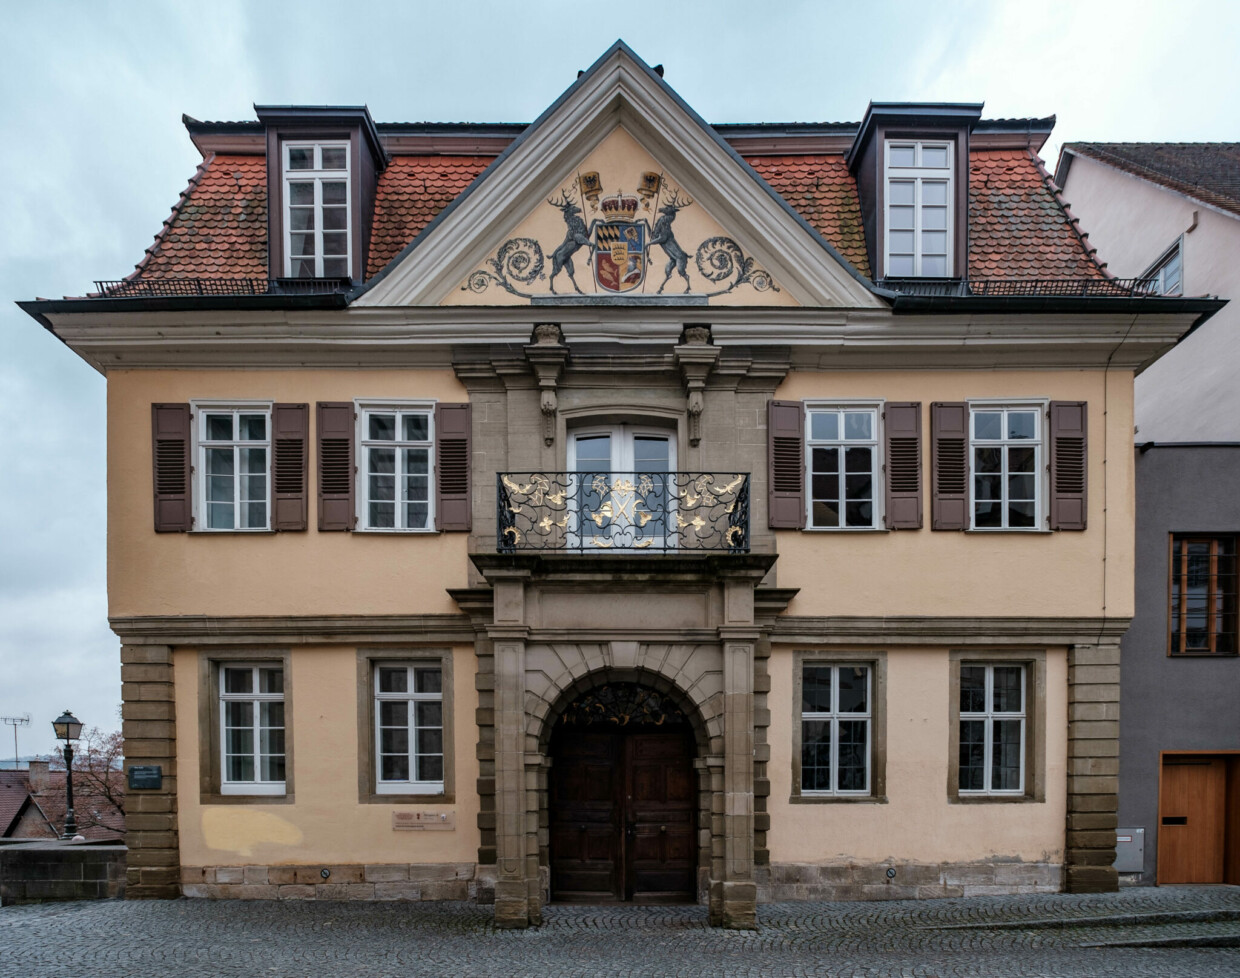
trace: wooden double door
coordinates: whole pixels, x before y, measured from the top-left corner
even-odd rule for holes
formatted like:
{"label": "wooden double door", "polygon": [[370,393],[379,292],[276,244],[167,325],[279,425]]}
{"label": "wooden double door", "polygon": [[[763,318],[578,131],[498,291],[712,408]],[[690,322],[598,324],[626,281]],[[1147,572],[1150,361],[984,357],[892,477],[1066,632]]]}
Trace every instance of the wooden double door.
{"label": "wooden double door", "polygon": [[693,766],[694,742],[688,729],[629,732],[569,728],[558,730],[552,740],[553,761],[549,781],[551,899],[581,902],[692,902],[696,889],[696,780]]}

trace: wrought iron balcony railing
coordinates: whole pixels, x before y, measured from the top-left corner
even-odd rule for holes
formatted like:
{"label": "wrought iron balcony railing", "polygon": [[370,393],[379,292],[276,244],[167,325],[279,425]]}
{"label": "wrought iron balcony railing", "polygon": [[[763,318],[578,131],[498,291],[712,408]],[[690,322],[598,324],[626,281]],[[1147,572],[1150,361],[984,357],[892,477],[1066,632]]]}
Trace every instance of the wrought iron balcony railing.
{"label": "wrought iron balcony railing", "polygon": [[497,474],[497,548],[500,553],[531,551],[582,552],[679,552],[698,551],[742,553],[749,552],[749,473],[645,472],[533,472]]}

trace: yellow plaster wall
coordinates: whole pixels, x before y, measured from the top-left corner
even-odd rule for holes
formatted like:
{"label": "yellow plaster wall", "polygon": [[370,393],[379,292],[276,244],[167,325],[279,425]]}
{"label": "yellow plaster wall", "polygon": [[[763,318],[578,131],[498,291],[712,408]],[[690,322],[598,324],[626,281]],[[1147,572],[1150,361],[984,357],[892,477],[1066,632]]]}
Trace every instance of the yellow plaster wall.
{"label": "yellow plaster wall", "polygon": [[[349,401],[357,398],[468,401],[467,392],[450,370],[115,370],[108,373],[108,577],[110,615],[291,615],[453,613],[459,611],[444,589],[467,585],[467,533],[419,534],[317,533],[315,401]],[[311,424],[307,531],[279,533],[154,533],[152,507],[151,404],[205,398],[309,403]]]}
{"label": "yellow plaster wall", "polygon": [[[291,655],[292,725],[295,801],[289,805],[258,802],[203,805],[199,802],[198,705],[199,653],[182,647],[174,651],[177,718],[178,807],[181,861],[184,866],[475,862],[479,845],[475,711],[479,700],[474,685],[476,660],[471,646],[453,647],[455,802],[437,804],[360,804],[358,798],[357,660],[355,647],[295,647]],[[456,826],[454,831],[393,831],[392,811],[455,812]]]}
{"label": "yellow plaster wall", "polygon": [[[876,615],[1125,617],[1133,614],[1134,516],[1131,372],[1094,370],[1032,371],[909,371],[793,372],[779,385],[775,397],[788,400],[864,398],[922,402],[924,523],[922,530],[882,532],[777,531],[778,586],[802,589],[786,609],[789,615],[872,616]],[[1088,401],[1088,528],[1081,532],[1029,533],[931,531],[931,402],[975,400],[987,398],[1017,398]]]}
{"label": "yellow plaster wall", "polygon": [[[776,647],[770,660],[771,688],[768,701],[771,710],[768,812],[772,815],[768,841],[772,862],[833,863],[848,861],[910,860],[923,863],[983,861],[995,856],[1053,863],[1062,861],[1066,812],[1067,707],[1067,658],[1065,648],[1047,649],[1046,760],[1046,802],[949,804],[947,800],[949,729],[949,649],[928,647],[888,649],[886,804],[857,803],[791,804],[793,725],[799,705],[792,702],[794,656],[790,647]],[[857,658],[864,659],[867,651],[858,647]]]}
{"label": "yellow plaster wall", "polygon": [[[617,127],[560,179],[559,188],[571,189],[587,229],[593,220],[603,218],[601,199],[619,192],[636,197],[639,177],[645,170],[664,174],[665,188],[662,199],[666,204],[668,189],[680,188],[683,177],[668,171],[623,127]],[[564,269],[551,282],[552,254],[565,239],[567,226],[560,210],[542,199],[532,202],[533,208],[503,239],[522,237],[538,241],[545,259],[544,278],[524,284],[513,281],[516,288],[530,295],[550,294],[552,283],[558,294],[576,294],[568,274]],[[687,270],[692,292],[706,294],[722,290],[732,278],[710,283],[697,269],[694,257],[700,244],[712,236],[733,236],[696,201],[676,214],[672,227],[677,242],[689,255]],[[529,305],[530,299],[511,294],[495,282],[479,293],[467,288],[468,277],[442,301],[442,305]],[[796,306],[797,302],[785,291],[772,289],[760,292],[747,284],[709,300],[712,305]],[[656,294],[663,283],[668,257],[657,244],[647,250],[648,263],[643,284],[624,295]],[[584,294],[615,295],[596,285],[593,268],[587,261],[591,252],[588,244],[572,254],[575,281]],[[576,191],[578,174],[598,171],[603,188],[597,210]],[[674,269],[663,293],[682,294],[686,283]],[[645,219],[651,226],[660,218],[654,200],[649,210],[639,206],[637,220]],[[749,257],[746,241],[735,239]],[[489,268],[484,262],[477,269]],[[559,190],[551,196],[558,200]]]}

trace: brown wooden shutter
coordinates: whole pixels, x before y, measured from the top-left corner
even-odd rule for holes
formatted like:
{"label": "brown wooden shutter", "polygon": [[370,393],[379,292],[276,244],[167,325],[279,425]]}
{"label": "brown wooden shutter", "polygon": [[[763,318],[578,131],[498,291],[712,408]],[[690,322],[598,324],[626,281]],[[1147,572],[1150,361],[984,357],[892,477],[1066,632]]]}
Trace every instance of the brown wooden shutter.
{"label": "brown wooden shutter", "polygon": [[471,404],[440,403],[436,405],[435,416],[436,446],[436,529],[443,531],[469,531],[471,527]]}
{"label": "brown wooden shutter", "polygon": [[801,401],[773,401],[768,402],[768,524],[770,528],[803,528],[805,523],[804,409]]}
{"label": "brown wooden shutter", "polygon": [[318,469],[318,528],[320,532],[351,530],[355,523],[354,490],[355,478],[354,445],[354,408],[352,402],[318,402],[316,406],[316,426]]}
{"label": "brown wooden shutter", "polygon": [[153,490],[154,498],[154,528],[156,532],[185,532],[191,529],[192,522],[191,483],[191,447],[190,404],[157,403],[152,405]]}
{"label": "brown wooden shutter", "polygon": [[303,531],[307,529],[308,410],[308,404],[274,404],[272,422],[273,460],[272,465],[272,528],[278,531]]}
{"label": "brown wooden shutter", "polygon": [[921,432],[921,402],[896,402],[886,404],[884,410],[886,474],[885,523],[888,529],[919,529],[923,526]]}
{"label": "brown wooden shutter", "polygon": [[935,403],[931,404],[932,466],[932,530],[965,530],[969,527],[968,500],[969,466],[969,411],[966,402],[954,403]]}
{"label": "brown wooden shutter", "polygon": [[1051,476],[1050,529],[1055,530],[1086,530],[1087,497],[1087,404],[1083,402],[1052,401],[1050,405],[1050,466]]}

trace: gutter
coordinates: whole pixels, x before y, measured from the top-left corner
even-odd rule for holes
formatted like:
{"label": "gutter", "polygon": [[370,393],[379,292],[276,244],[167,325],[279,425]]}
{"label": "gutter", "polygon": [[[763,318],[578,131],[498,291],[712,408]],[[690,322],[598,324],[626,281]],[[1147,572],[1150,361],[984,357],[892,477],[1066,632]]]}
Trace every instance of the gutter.
{"label": "gutter", "polygon": [[344,309],[349,303],[349,294],[342,292],[297,295],[187,296],[127,298],[67,298],[59,300],[44,299],[17,301],[16,305],[55,335],[55,328],[47,317],[50,314],[158,312],[315,309]]}

